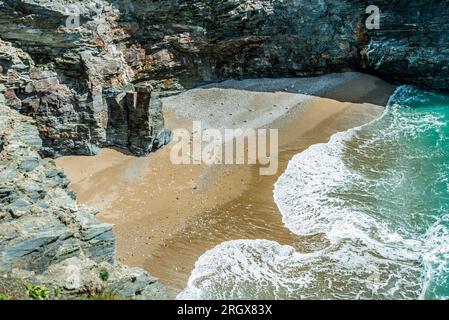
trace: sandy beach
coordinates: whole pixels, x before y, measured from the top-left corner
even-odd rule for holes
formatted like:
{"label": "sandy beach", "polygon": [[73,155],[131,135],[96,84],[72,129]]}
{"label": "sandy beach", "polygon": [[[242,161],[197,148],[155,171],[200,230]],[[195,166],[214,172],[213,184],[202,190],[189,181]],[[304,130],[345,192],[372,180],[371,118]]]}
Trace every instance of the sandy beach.
{"label": "sandy beach", "polygon": [[292,157],[313,144],[326,142],[332,134],[369,122],[379,116],[395,87],[375,77],[357,73],[345,73],[313,78],[289,79],[264,79],[223,82],[192,90],[164,99],[164,111],[166,118],[166,127],[173,128],[192,128],[192,121],[202,121],[203,128],[268,128],[279,129],[279,168],[275,176],[259,176],[259,165],[173,165],[170,161],[170,145],[146,157],[137,158],[113,149],[104,149],[95,157],[65,157],[57,160],[57,165],[63,169],[72,182],[71,186],[78,194],[78,202],[100,209],[99,219],[115,225],[114,230],[117,237],[117,247],[119,260],[133,266],[142,266],[158,278],[175,294],[183,289],[196,260],[200,255],[223,241],[238,239],[267,239],[291,245],[305,252],[320,245],[323,240],[318,238],[304,239],[291,234],[283,225],[272,196],[273,185]]}

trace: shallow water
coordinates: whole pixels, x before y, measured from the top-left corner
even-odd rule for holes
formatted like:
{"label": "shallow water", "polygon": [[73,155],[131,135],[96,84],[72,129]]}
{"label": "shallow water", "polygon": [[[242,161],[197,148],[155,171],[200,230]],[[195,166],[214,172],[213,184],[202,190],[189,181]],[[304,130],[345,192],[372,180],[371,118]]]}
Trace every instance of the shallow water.
{"label": "shallow water", "polygon": [[177,298],[212,298],[341,299],[359,298],[400,299],[444,299],[449,297],[449,139],[449,96],[419,90],[406,86],[398,89],[390,100],[388,108],[381,117],[367,125],[334,135],[328,143],[316,144],[295,156],[289,163],[287,169],[275,185],[274,197],[282,215],[282,221],[291,233],[292,239],[298,236],[302,245],[294,246],[295,241],[284,241],[268,237],[224,242],[202,255],[196,263],[187,287]]}

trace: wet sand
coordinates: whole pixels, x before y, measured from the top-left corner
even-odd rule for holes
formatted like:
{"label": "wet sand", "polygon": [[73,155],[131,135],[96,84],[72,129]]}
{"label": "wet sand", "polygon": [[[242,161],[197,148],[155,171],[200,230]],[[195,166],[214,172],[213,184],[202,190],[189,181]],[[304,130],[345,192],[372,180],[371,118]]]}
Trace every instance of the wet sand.
{"label": "wet sand", "polygon": [[[99,219],[114,224],[119,260],[131,265],[143,267],[167,285],[173,296],[185,287],[188,278],[199,256],[223,241],[238,239],[267,239],[291,245],[304,252],[315,249],[325,241],[317,237],[305,239],[292,234],[283,226],[281,216],[273,200],[273,185],[285,169],[289,160],[296,154],[316,143],[326,142],[332,134],[366,123],[379,116],[394,87],[372,76],[355,74],[348,76],[334,76],[331,82],[319,78],[307,79],[292,79],[273,81],[250,80],[242,82],[228,82],[169,98],[164,101],[167,126],[171,128],[191,128],[191,120],[202,120],[206,127],[220,126],[227,129],[233,126],[279,128],[279,168],[275,176],[260,176],[258,165],[205,166],[201,165],[172,165],[170,161],[170,146],[156,152],[145,158],[136,158],[112,149],[105,149],[96,157],[66,157],[56,161],[72,181],[71,188],[78,192],[79,202],[102,210]],[[309,95],[299,94],[306,84]],[[313,87],[320,87],[313,93]],[[318,81],[322,86],[314,86]]]}

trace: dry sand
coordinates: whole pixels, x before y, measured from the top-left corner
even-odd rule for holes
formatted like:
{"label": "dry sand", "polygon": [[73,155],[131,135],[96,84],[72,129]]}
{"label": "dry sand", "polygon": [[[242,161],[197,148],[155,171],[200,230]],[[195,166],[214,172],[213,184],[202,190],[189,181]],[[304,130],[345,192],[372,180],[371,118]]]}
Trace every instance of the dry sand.
{"label": "dry sand", "polygon": [[145,158],[136,158],[112,149],[105,149],[96,157],[66,157],[57,160],[58,166],[62,167],[72,182],[71,188],[78,192],[79,202],[102,210],[99,219],[115,224],[114,230],[117,237],[118,256],[121,261],[134,266],[142,266],[160,279],[175,293],[183,289],[196,260],[201,254],[223,241],[237,239],[269,239],[292,245],[303,251],[320,245],[322,239],[303,239],[292,234],[284,227],[272,197],[273,184],[284,170],[292,156],[313,144],[327,141],[332,134],[366,123],[380,115],[394,87],[374,77],[357,73],[345,73],[305,79],[263,79],[226,82],[188,91],[180,95],[164,99],[167,126],[171,128],[190,128],[192,120],[202,120],[204,128],[264,127],[279,128],[279,169],[276,176],[260,176],[258,165],[223,166],[183,165],[172,165],[170,161],[170,146],[156,152]]}

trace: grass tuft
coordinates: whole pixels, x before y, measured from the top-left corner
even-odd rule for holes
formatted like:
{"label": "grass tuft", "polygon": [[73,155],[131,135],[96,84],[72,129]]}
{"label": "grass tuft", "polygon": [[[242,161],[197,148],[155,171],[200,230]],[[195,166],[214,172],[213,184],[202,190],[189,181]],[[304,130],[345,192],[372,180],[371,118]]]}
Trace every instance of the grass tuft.
{"label": "grass tuft", "polygon": [[38,300],[48,300],[49,298],[49,292],[50,290],[44,286],[39,285],[27,284],[26,287],[28,294],[31,298]]}
{"label": "grass tuft", "polygon": [[110,276],[108,269],[104,268],[101,268],[99,274],[100,279],[105,282],[108,281],[108,280]]}

